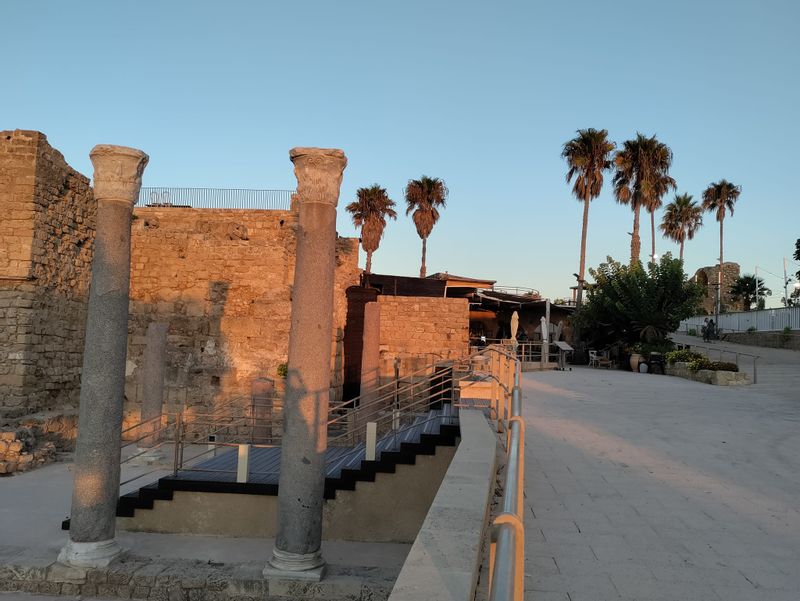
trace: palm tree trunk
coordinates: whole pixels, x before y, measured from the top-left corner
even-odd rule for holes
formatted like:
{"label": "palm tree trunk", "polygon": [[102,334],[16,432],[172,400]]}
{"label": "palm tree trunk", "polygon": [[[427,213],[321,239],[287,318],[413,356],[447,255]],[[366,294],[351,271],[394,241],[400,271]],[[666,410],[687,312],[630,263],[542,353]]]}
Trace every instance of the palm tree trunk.
{"label": "palm tree trunk", "polygon": [[639,261],[641,247],[641,243],[639,233],[640,211],[641,207],[637,205],[634,209],[634,219],[631,243],[631,265]]}
{"label": "palm tree trunk", "polygon": [[367,251],[366,261],[365,273],[369,274],[371,273],[371,267],[372,251]]}
{"label": "palm tree trunk", "polygon": [[420,278],[426,278],[426,243],[427,239],[422,237],[422,255],[420,273]]}
{"label": "palm tree trunk", "polygon": [[723,252],[723,229],[724,213],[722,218],[720,220],[720,246],[719,267],[718,271],[717,294],[717,323],[719,319],[719,313],[721,310],[722,284],[722,274],[724,261]]}
{"label": "palm tree trunk", "polygon": [[580,255],[579,278],[577,291],[576,308],[577,309],[581,308],[582,301],[583,285],[585,272],[586,254],[586,248],[588,228],[588,221],[590,201],[588,194],[584,201],[584,205],[582,231]]}
{"label": "palm tree trunk", "polygon": [[682,239],[680,242],[680,246],[679,257],[681,262],[683,262],[684,252],[684,245],[685,241]]}
{"label": "palm tree trunk", "polygon": [[655,260],[656,251],[655,232],[654,210],[650,212],[651,220],[651,231],[652,251],[650,256],[650,260],[654,262]]}

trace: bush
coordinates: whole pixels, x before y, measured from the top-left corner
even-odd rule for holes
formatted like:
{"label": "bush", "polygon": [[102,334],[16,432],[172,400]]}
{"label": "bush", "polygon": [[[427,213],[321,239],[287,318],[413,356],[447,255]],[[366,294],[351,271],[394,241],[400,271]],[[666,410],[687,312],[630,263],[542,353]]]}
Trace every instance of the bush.
{"label": "bush", "polygon": [[286,363],[282,363],[277,366],[277,374],[280,378],[285,379],[286,379],[288,372],[288,364]]}
{"label": "bush", "polygon": [[755,326],[751,326],[747,328],[746,332],[749,333],[753,333],[757,331],[756,327]]}
{"label": "bush", "polygon": [[726,371],[739,372],[739,367],[735,363],[718,361],[710,362],[710,366],[704,369],[710,369],[713,371]]}
{"label": "bush", "polygon": [[697,329],[693,328],[689,328],[687,332],[687,335],[696,337],[698,335],[697,333]]}
{"label": "bush", "polygon": [[734,363],[718,361],[711,361],[706,357],[702,356],[689,362],[688,367],[690,371],[695,372],[699,370],[724,371],[729,371],[738,372],[739,370],[738,366]]}
{"label": "bush", "polygon": [[704,356],[698,353],[685,349],[680,350],[675,350],[666,353],[665,357],[669,364],[673,364],[676,362],[689,362],[704,358]]}

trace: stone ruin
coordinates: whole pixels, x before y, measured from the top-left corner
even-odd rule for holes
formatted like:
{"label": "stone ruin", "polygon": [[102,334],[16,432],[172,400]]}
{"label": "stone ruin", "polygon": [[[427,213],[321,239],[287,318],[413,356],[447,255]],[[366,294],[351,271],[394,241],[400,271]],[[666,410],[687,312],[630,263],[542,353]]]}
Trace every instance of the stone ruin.
{"label": "stone ruin", "polygon": [[[698,269],[691,280],[704,288],[705,293],[701,300],[701,311],[712,316],[716,309],[716,290],[718,282],[719,265],[713,265]],[[722,266],[722,280],[720,301],[722,312],[743,310],[742,302],[734,300],[730,293],[730,288],[740,276],[740,264],[733,262],[725,262]]]}

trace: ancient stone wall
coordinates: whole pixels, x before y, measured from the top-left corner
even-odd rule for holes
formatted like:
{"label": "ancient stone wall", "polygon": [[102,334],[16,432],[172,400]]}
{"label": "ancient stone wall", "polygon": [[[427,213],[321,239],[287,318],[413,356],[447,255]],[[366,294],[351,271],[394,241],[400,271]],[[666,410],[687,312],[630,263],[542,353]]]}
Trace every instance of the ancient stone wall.
{"label": "ancient stone wall", "polygon": [[[701,313],[714,314],[716,305],[716,289],[718,282],[719,265],[714,265],[698,269],[692,280],[704,288],[705,293],[701,300]],[[722,266],[721,306],[723,311],[738,311],[743,310],[742,302],[733,300],[730,293],[730,289],[734,284],[740,275],[740,265],[732,262],[725,262]]]}
{"label": "ancient stone wall", "polygon": [[67,405],[77,405],[94,234],[95,204],[88,179],[68,166],[61,154],[49,145],[45,135],[38,132],[17,130],[0,132],[0,206],[4,214],[0,222],[0,414],[12,417]]}
{"label": "ancient stone wall", "polygon": [[[131,309],[126,392],[127,412],[137,419],[139,407],[139,370],[147,326],[152,320],[169,323],[165,408],[171,412],[185,405],[190,408],[213,407],[250,394],[252,380],[265,377],[277,380],[279,390],[282,383],[278,368],[287,359],[291,304],[291,291],[294,274],[296,214],[288,211],[226,210],[171,208],[136,208],[132,240]],[[346,308],[345,288],[358,282],[358,240],[340,238],[337,243],[334,331],[332,346],[332,384],[340,393],[342,382],[342,340]]]}
{"label": "ancient stone wall", "polygon": [[380,307],[380,330],[381,374],[382,378],[392,377],[394,358],[401,358],[401,376],[435,361],[462,357],[468,353],[469,313],[467,298],[453,298],[389,296],[382,295],[377,297]]}

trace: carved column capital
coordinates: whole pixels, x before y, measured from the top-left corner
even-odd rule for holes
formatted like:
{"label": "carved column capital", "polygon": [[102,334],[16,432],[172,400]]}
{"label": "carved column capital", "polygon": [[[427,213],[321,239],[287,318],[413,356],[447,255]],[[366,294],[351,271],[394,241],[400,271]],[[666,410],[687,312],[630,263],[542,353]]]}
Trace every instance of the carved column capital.
{"label": "carved column capital", "polygon": [[94,167],[94,195],[97,200],[121,201],[127,203],[132,207],[138,198],[143,171],[149,160],[149,156],[140,150],[127,147],[111,145],[96,145],[89,154]]}
{"label": "carved column capital", "polygon": [[339,149],[328,149],[309,147],[297,147],[290,150],[290,158],[294,165],[295,174],[298,184],[295,199],[302,204],[311,203],[320,203],[337,207],[340,187],[344,170],[347,164],[347,159],[343,151]]}

